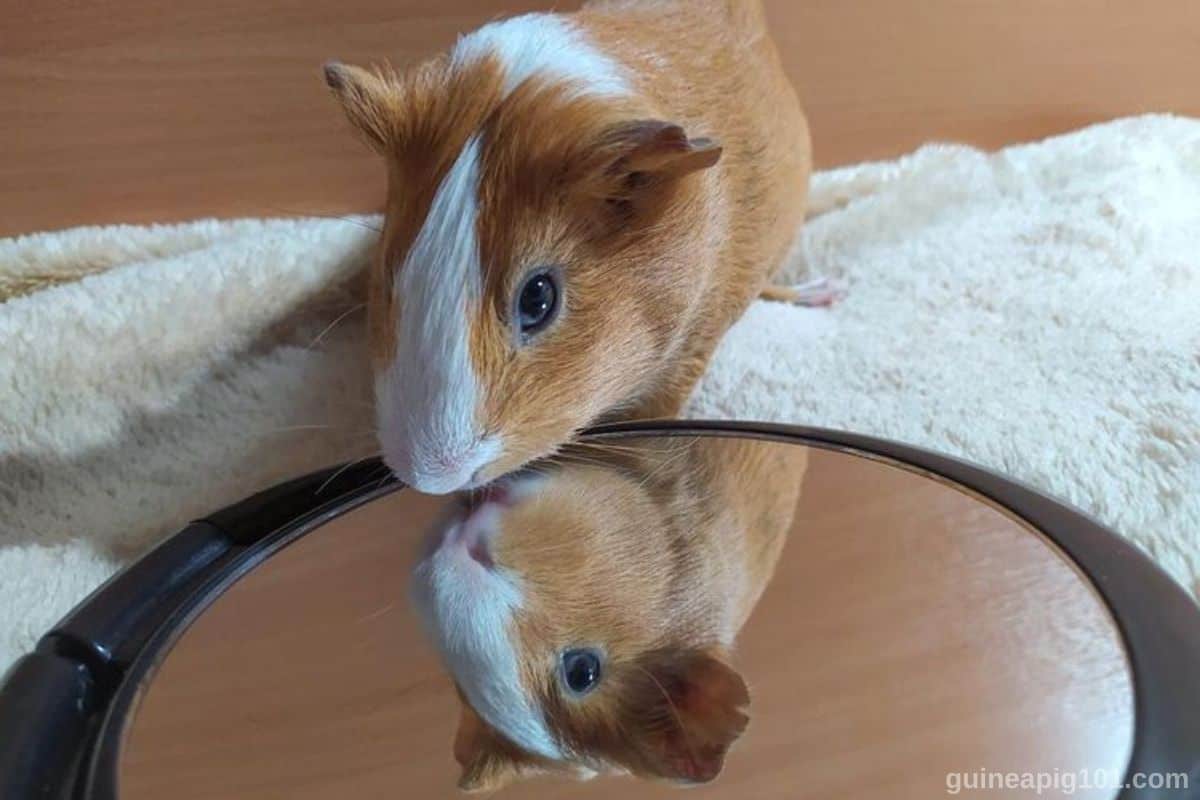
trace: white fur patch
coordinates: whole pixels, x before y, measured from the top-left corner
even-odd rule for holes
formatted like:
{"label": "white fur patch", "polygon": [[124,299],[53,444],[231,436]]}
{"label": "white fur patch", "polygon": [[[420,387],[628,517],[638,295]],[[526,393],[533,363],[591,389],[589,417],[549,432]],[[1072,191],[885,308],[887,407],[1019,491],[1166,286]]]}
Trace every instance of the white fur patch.
{"label": "white fur patch", "polygon": [[481,294],[481,274],[476,229],[480,144],[475,136],[469,140],[440,185],[424,223],[397,275],[394,292],[400,312],[397,356],[377,381],[379,432],[386,459],[402,479],[425,491],[448,491],[462,487],[478,467],[491,461],[499,451],[499,442],[483,439],[476,415],[480,392],[467,345],[471,313]]}
{"label": "white fur patch", "polygon": [[521,595],[516,579],[500,570],[488,570],[477,564],[457,546],[440,547],[415,569],[413,587],[413,602],[429,636],[441,652],[447,666],[473,708],[488,723],[526,751],[554,759],[561,758],[561,754],[536,705],[526,694],[520,678],[518,656],[508,634],[515,610],[520,607]]}
{"label": "white fur patch", "polygon": [[583,91],[598,94],[618,95],[629,93],[630,88],[618,64],[591,44],[584,32],[561,16],[543,13],[532,13],[489,24],[462,38],[454,50],[455,61],[469,61],[489,52],[496,54],[505,68],[505,93],[510,92],[528,78],[538,74],[571,83]]}
{"label": "white fur patch", "polygon": [[[395,287],[400,316],[397,357],[377,381],[378,430],[385,460],[401,479],[423,492],[447,492],[468,486],[474,472],[504,451],[499,438],[482,439],[478,410],[481,392],[467,344],[470,317],[481,294],[481,269],[476,229],[478,210],[480,143],[478,134],[469,140],[440,185],[427,217],[400,271]],[[461,39],[453,53],[460,68],[487,53],[495,53],[504,67],[506,93],[534,74],[566,82],[580,92],[615,95],[629,91],[618,65],[587,42],[582,31],[557,15],[531,14],[490,24]]]}

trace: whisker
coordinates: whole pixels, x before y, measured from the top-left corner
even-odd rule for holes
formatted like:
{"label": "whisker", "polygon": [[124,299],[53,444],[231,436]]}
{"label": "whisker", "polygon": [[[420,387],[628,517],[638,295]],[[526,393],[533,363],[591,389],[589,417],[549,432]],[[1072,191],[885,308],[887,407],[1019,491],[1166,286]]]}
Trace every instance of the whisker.
{"label": "whisker", "polygon": [[569,453],[560,452],[548,457],[546,460],[553,463],[610,468],[614,467],[613,463],[597,458],[591,458],[582,455]]}
{"label": "whisker", "polygon": [[341,426],[329,424],[304,424],[300,425],[288,426],[262,431],[253,431],[249,435],[258,439],[262,439],[294,433],[324,431],[337,432],[336,440],[348,444],[353,444],[365,440],[378,438],[378,432],[374,430],[348,430]]}
{"label": "whisker", "polygon": [[595,450],[603,452],[613,452],[631,454],[643,454],[647,452],[646,446],[632,445],[622,445],[606,442],[583,439],[570,443],[573,446]]}
{"label": "whisker", "polygon": [[357,465],[373,457],[369,455],[348,462],[333,473],[330,477],[326,479],[316,491],[315,494],[320,494],[338,477],[352,467]]}
{"label": "whisker", "polygon": [[362,303],[352,307],[341,314],[336,318],[310,342],[307,349],[314,349],[321,341],[327,335],[339,324],[351,315],[366,308],[366,303]]}
{"label": "whisker", "polygon": [[[689,448],[685,446],[680,449],[677,453],[673,454],[648,472],[639,484],[639,488],[646,486],[652,480],[662,471],[689,454]],[[687,441],[689,445],[698,440],[694,437]]]}
{"label": "whisker", "polygon": [[315,212],[302,212],[278,206],[269,205],[265,207],[274,212],[293,219],[318,218],[335,221],[340,221],[355,225],[377,233],[382,233],[382,228],[378,227],[359,217],[354,216]]}
{"label": "whisker", "polygon": [[390,611],[396,607],[396,603],[392,602],[358,619],[357,622],[362,623],[368,622]]}

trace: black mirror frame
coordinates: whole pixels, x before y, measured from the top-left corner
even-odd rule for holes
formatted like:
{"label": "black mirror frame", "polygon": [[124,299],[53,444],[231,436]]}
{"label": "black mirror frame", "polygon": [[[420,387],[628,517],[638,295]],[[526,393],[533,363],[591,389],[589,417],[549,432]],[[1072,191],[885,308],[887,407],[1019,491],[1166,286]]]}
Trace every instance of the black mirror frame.
{"label": "black mirror frame", "polygon": [[[272,555],[324,523],[382,495],[405,488],[382,473],[378,459],[351,466],[331,468],[282,484],[190,524],[93,592],[8,670],[0,691],[0,795],[6,798],[58,798],[76,800],[117,800],[118,761],[125,722],[147,680],[175,640],[229,586]],[[1135,776],[1185,774],[1188,784],[1170,797],[1200,797],[1200,607],[1178,584],[1133,546],[1080,511],[976,465],[944,455],[871,437],[816,428],[749,422],[656,420],[600,426],[585,433],[592,440],[657,436],[738,436],[801,444],[879,460],[939,478],[996,504],[1042,533],[1085,573],[1113,616],[1128,654],[1134,689],[1135,736],[1120,800],[1147,800],[1163,796],[1161,789],[1138,784]]]}

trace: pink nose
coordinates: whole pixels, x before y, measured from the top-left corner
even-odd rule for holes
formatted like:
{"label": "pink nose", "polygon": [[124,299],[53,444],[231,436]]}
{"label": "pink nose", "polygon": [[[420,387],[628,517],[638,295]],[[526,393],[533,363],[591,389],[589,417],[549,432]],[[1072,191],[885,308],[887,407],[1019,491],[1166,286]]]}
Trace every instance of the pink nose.
{"label": "pink nose", "polygon": [[469,463],[471,452],[467,451],[439,451],[430,458],[427,467],[430,472],[444,474],[457,474],[462,471],[464,464]]}
{"label": "pink nose", "polygon": [[469,511],[459,526],[456,543],[463,548],[468,556],[480,565],[489,569],[495,567],[491,551],[490,542],[497,530],[504,504],[485,501]]}

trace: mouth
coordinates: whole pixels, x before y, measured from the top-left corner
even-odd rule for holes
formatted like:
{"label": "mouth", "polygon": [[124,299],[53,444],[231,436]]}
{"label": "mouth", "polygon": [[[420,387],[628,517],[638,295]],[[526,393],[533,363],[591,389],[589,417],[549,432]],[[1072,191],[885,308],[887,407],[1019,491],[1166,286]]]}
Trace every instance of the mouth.
{"label": "mouth", "polygon": [[462,492],[455,497],[444,520],[433,530],[426,555],[430,556],[439,551],[464,553],[478,565],[490,571],[496,567],[491,548],[491,541],[498,531],[502,515],[522,499],[529,482],[526,472],[522,471],[502,477],[478,488]]}

